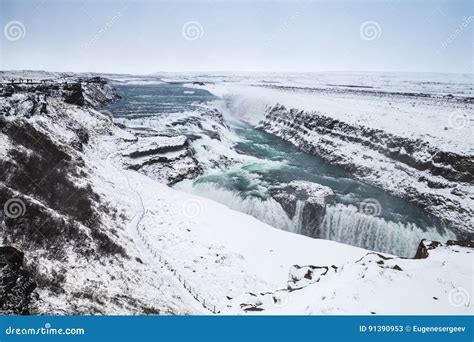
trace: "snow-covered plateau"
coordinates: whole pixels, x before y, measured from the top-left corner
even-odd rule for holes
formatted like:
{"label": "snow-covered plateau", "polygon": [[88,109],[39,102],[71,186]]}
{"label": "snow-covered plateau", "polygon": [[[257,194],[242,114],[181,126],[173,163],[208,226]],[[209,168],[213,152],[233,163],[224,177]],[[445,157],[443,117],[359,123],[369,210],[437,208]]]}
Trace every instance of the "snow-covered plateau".
{"label": "snow-covered plateau", "polygon": [[[466,89],[459,86],[455,95],[432,94],[427,97],[346,91],[298,89],[309,86],[280,77],[285,86],[252,78],[169,75],[156,76],[82,75],[25,71],[0,73],[0,203],[3,209],[0,242],[0,313],[5,314],[462,314],[473,314],[473,233],[472,142],[472,97],[460,94]],[[397,236],[398,221],[387,223],[380,217],[368,217],[343,201],[370,190],[363,183],[412,202],[453,226],[453,231],[430,231],[430,236],[413,224],[407,232]],[[324,185],[308,179],[285,179],[275,184],[265,178],[292,167],[278,156],[281,151],[265,151],[276,156],[265,161],[254,152],[263,146],[265,136],[257,135],[254,146],[238,133],[259,134],[253,127],[288,141],[303,151],[313,154],[349,173],[334,174]],[[367,233],[378,223],[376,238],[354,236],[351,244],[315,237],[326,234],[341,207],[363,223]],[[469,117],[466,125],[450,127],[439,114],[454,109]],[[152,113],[150,100],[161,85],[158,101],[164,113]],[[167,85],[167,78],[191,83],[187,89]],[[237,118],[253,126],[238,129],[231,125]],[[347,184],[352,192],[342,193],[337,186],[331,187],[333,182]],[[217,97],[203,103],[204,88]],[[396,118],[384,113],[389,105],[397,110]],[[187,103],[177,109],[171,99]],[[439,238],[440,242],[419,239],[427,236]],[[235,189],[245,190],[246,198],[239,197]],[[374,246],[375,251],[359,246]]]}

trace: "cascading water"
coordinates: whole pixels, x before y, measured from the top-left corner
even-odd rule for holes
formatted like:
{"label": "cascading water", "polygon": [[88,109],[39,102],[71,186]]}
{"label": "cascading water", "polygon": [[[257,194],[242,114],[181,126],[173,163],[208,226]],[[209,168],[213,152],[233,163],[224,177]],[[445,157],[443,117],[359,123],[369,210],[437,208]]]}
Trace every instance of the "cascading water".
{"label": "cascading water", "polygon": [[340,242],[368,249],[392,254],[405,257],[413,257],[417,247],[421,240],[425,238],[437,241],[444,241],[455,238],[455,234],[448,231],[441,235],[436,228],[427,228],[423,230],[414,224],[389,221],[382,218],[361,213],[355,206],[338,205],[327,207],[325,216],[319,229],[317,237]]}
{"label": "cascading water", "polygon": [[221,188],[211,183],[203,183],[193,184],[192,181],[187,180],[178,184],[176,188],[193,194],[202,196],[216,201],[223,204],[232,209],[245,213],[254,217],[275,227],[283,230],[294,231],[298,224],[290,219],[279,203],[272,199],[263,200],[254,196],[248,196],[244,198],[237,192]]}
{"label": "cascading water", "polygon": [[[352,205],[337,204],[327,206],[325,215],[322,223],[314,237],[331,240],[376,251],[407,257],[413,257],[419,242],[424,238],[439,241],[444,241],[457,238],[454,233],[446,231],[442,234],[435,227],[427,227],[423,229],[412,223],[406,223],[390,221],[380,217],[369,215],[360,211],[360,209]],[[303,227],[303,211],[306,203],[300,200],[296,201],[295,214],[291,220],[280,204],[271,198],[264,199],[253,196],[242,197],[238,192],[224,189],[212,183],[199,183],[194,185],[192,181],[188,180],[179,184],[177,188],[184,191],[212,199],[233,209],[250,215],[277,228],[300,234]]]}
{"label": "cascading water", "polygon": [[305,201],[298,200],[296,203],[295,212],[294,216],[292,220],[292,229],[289,231],[295,232],[293,233],[301,234],[301,233],[303,226],[303,213],[305,205]]}
{"label": "cascading water", "polygon": [[[421,209],[401,199],[389,195],[380,190],[355,180],[350,174],[325,162],[317,157],[304,153],[289,143],[240,121],[227,108],[241,116],[250,115],[253,119],[262,114],[264,107],[249,101],[226,99],[228,108],[220,102],[220,106],[231,130],[222,126],[219,140],[203,137],[191,143],[202,165],[210,165],[222,154],[237,161],[230,170],[208,169],[204,175],[192,181],[186,180],[174,186],[178,189],[215,200],[231,208],[248,214],[277,228],[301,234],[303,228],[304,201],[297,199],[294,216],[290,219],[282,206],[269,195],[267,190],[271,187],[289,183],[294,180],[303,180],[320,184],[331,188],[336,194],[334,202],[327,206],[323,221],[313,237],[328,239],[377,251],[408,257],[413,256],[420,241],[424,238],[441,241],[457,238],[454,234]],[[119,90],[124,97],[123,101],[113,102],[111,110],[117,114],[116,120],[140,130],[162,130],[171,127],[185,134],[199,135],[203,130],[212,131],[215,123],[210,119],[196,123],[190,117],[200,117],[200,111],[206,103],[217,99],[203,89],[190,89],[178,84],[162,84],[151,86],[118,86]],[[376,200],[382,211],[373,216],[358,209],[360,204],[367,199]],[[211,153],[210,144],[216,153]]]}

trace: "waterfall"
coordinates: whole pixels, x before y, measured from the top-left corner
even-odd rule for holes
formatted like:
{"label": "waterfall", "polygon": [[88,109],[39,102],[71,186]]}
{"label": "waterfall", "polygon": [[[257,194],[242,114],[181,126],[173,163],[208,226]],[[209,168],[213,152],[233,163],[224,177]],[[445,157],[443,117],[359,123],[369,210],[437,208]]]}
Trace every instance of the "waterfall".
{"label": "waterfall", "polygon": [[[406,257],[413,257],[420,242],[423,238],[442,242],[456,238],[454,233],[447,231],[442,234],[434,226],[423,229],[412,223],[407,223],[388,221],[382,218],[363,214],[354,206],[339,204],[327,206],[323,222],[318,230],[318,236],[313,237],[335,241],[375,251]],[[178,189],[214,200],[225,205],[230,208],[250,215],[274,227],[296,233],[301,234],[305,201],[297,201],[294,218],[290,219],[280,204],[271,198],[264,200],[252,196],[242,197],[238,192],[225,189],[211,183],[204,183],[194,184],[190,181],[184,181],[177,185]]]}
{"label": "waterfall", "polygon": [[225,189],[211,183],[202,183],[194,184],[190,181],[184,181],[177,184],[175,187],[180,190],[196,195],[208,198],[225,205],[230,208],[250,215],[276,228],[289,231],[295,231],[293,222],[288,216],[280,204],[271,198],[265,200],[252,196],[242,197],[238,192]]}
{"label": "waterfall", "polygon": [[328,239],[376,251],[383,252],[405,257],[413,257],[419,243],[423,238],[444,242],[450,239],[455,239],[456,237],[454,233],[447,231],[443,234],[439,233],[435,227],[431,228],[423,229],[411,223],[406,223],[387,221],[382,218],[368,215],[358,212],[357,207],[339,204],[327,207],[326,214],[321,225],[318,238]]}
{"label": "waterfall", "polygon": [[296,203],[295,213],[293,218],[292,220],[292,224],[291,231],[298,234],[301,234],[302,230],[303,220],[303,214],[305,203],[304,201],[298,200]]}

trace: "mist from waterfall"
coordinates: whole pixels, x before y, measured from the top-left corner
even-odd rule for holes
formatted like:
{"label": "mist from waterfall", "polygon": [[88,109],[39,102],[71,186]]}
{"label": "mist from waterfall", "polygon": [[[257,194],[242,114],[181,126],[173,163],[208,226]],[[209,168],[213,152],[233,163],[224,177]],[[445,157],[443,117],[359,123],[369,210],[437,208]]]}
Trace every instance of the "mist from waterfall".
{"label": "mist from waterfall", "polygon": [[192,194],[208,198],[225,205],[230,208],[250,215],[276,228],[297,233],[295,224],[288,216],[280,204],[271,198],[264,200],[254,196],[243,197],[237,192],[221,188],[214,184],[210,183],[194,183],[191,181],[184,181],[175,186],[175,188]]}

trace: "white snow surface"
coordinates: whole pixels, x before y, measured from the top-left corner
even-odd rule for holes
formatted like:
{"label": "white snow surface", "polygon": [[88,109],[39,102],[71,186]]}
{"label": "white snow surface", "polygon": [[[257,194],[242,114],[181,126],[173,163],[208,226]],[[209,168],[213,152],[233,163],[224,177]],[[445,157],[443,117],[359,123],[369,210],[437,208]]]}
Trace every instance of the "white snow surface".
{"label": "white snow surface", "polygon": [[[341,265],[336,269],[329,267],[327,274],[302,284],[302,288],[291,291],[286,290],[286,283],[281,284],[284,288],[270,293],[253,296],[247,294],[234,300],[232,305],[226,309],[225,313],[242,313],[241,303],[251,304],[264,310],[249,312],[253,314],[301,314],[305,315],[338,314],[376,314],[395,315],[452,314],[473,315],[474,307],[472,300],[473,288],[473,249],[456,246],[444,246],[429,251],[428,259],[406,259],[396,258],[385,260],[374,253],[368,255],[357,261]],[[304,279],[304,272],[297,275]]]}
{"label": "white snow surface", "polygon": [[326,116],[354,125],[359,125],[382,130],[401,137],[414,139],[419,138],[444,151],[455,152],[461,154],[473,154],[472,139],[465,139],[472,136],[474,124],[474,105],[467,103],[448,103],[443,99],[435,98],[423,99],[417,98],[409,99],[394,95],[356,94],[349,92],[345,92],[326,90],[315,91],[300,89],[276,89],[258,86],[235,84],[219,83],[206,85],[204,88],[216,95],[228,99],[232,106],[231,109],[234,115],[256,125],[264,118],[266,108],[279,103],[286,107],[310,112],[317,111]]}

